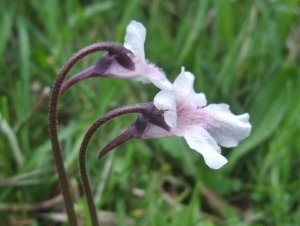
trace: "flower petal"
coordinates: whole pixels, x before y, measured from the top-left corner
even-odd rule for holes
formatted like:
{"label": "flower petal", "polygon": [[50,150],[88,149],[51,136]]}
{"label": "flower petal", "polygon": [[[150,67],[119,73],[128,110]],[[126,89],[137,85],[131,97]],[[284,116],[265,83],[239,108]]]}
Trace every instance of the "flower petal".
{"label": "flower petal", "polygon": [[206,106],[207,102],[206,97],[204,93],[194,93],[196,92],[190,94],[190,98],[189,98],[191,102],[197,106],[197,107],[201,107]]}
{"label": "flower petal", "polygon": [[251,129],[251,125],[249,122],[249,114],[247,113],[237,116],[231,113],[229,109],[229,105],[225,104],[211,104],[204,108],[209,115],[210,115],[210,119],[207,123],[207,130],[212,137],[216,140],[219,145],[226,147],[233,147],[237,146],[239,141],[249,136]]}
{"label": "flower petal", "polygon": [[145,73],[143,76],[151,82],[157,87],[161,89],[162,90],[171,90],[172,88],[172,83],[167,79],[165,74],[162,70],[151,63],[147,63]]}
{"label": "flower petal", "polygon": [[164,91],[160,91],[154,98],[154,100],[153,102],[156,108],[160,110],[164,110],[165,111],[164,114],[165,122],[172,128],[176,127],[177,118],[176,105],[175,93],[173,91],[167,90],[162,90]]}
{"label": "flower petal", "polygon": [[192,91],[193,91],[193,86],[194,80],[195,78],[193,74],[186,72],[185,71],[184,67],[182,67],[181,70],[181,72],[175,80],[173,85],[174,89],[178,95],[182,95],[186,96],[187,95]]}
{"label": "flower petal", "polygon": [[[174,82],[173,87],[174,90],[179,98],[183,98],[191,104],[196,106],[199,107],[205,106],[207,103],[205,95],[202,93],[195,93],[193,86],[195,78],[193,74],[189,72],[185,72],[184,66],[183,68],[182,66],[181,72]],[[188,95],[188,98],[184,98],[187,97]]]}
{"label": "flower petal", "polygon": [[220,168],[228,162],[226,158],[225,157],[221,155],[221,150],[220,148],[215,141],[205,129],[200,126],[190,126],[188,130],[178,131],[176,131],[176,135],[180,136],[184,136],[185,139],[190,147],[198,152],[203,155],[205,162],[210,168],[214,169],[218,169]]}
{"label": "flower petal", "polygon": [[144,44],[146,37],[146,30],[144,26],[139,22],[135,21],[131,21],[129,25],[127,26],[125,40],[124,47],[130,50],[135,56],[139,58],[139,60],[145,63],[145,59]]}

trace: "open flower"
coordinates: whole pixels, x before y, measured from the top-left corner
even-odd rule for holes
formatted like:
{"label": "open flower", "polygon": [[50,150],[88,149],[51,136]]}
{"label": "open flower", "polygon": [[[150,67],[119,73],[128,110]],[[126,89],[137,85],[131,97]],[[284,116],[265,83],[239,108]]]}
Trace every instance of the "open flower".
{"label": "open flower", "polygon": [[119,78],[135,78],[143,83],[147,83],[152,82],[156,86],[161,89],[167,89],[170,84],[162,70],[153,64],[149,62],[145,59],[144,44],[146,37],[146,30],[144,26],[139,22],[135,21],[131,21],[129,25],[127,26],[124,47],[132,52],[127,54],[134,64],[135,67],[133,71],[125,68],[116,60],[114,60],[103,74],[107,76]]}
{"label": "open flower", "polygon": [[[104,77],[130,79],[132,78],[140,81],[144,83],[152,82],[156,86],[161,89],[169,89],[171,84],[166,77],[165,73],[159,68],[145,59],[144,44],[146,36],[146,28],[140,23],[132,20],[127,27],[124,46],[117,43],[99,43],[104,45],[102,49],[108,51],[103,54],[95,64],[82,71],[75,75],[65,82],[63,84],[60,93],[61,96],[71,86],[84,79],[101,76]],[[91,51],[88,46],[85,51]]]}
{"label": "open flower", "polygon": [[217,169],[227,163],[227,159],[221,155],[221,149],[219,145],[226,147],[233,147],[237,146],[239,141],[245,138],[250,134],[251,128],[249,121],[249,114],[235,115],[231,113],[227,104],[211,104],[205,107],[207,101],[204,94],[195,92],[193,88],[194,76],[190,72],[185,72],[183,67],[181,74],[177,78],[171,88],[167,90],[163,90],[156,95],[154,99],[154,105],[160,110],[165,110],[164,116],[166,123],[172,128],[169,132],[153,124],[149,123],[143,133],[138,136],[140,138],[151,138],[171,136],[175,135],[184,137],[190,147],[203,155],[205,162],[210,168]]}

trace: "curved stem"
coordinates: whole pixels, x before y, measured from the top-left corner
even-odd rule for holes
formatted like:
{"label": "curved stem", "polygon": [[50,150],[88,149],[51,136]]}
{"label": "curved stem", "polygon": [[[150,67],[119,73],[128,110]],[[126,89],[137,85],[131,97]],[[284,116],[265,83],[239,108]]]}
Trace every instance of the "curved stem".
{"label": "curved stem", "polygon": [[67,178],[66,171],[64,166],[63,159],[58,138],[57,125],[57,105],[60,91],[62,84],[64,81],[66,76],[70,70],[80,59],[89,54],[98,51],[107,50],[112,48],[112,43],[97,43],[87,47],[79,51],[70,58],[64,66],[60,72],[54,84],[51,95],[50,99],[49,116],[49,129],[50,137],[52,145],[53,153],[54,158],[57,169],[60,184],[64,200],[70,225],[77,226],[77,220],[76,215],[74,209],[73,202]]}
{"label": "curved stem", "polygon": [[97,214],[95,204],[93,200],[93,196],[91,188],[89,182],[89,180],[86,167],[86,158],[87,148],[90,140],[96,131],[104,124],[110,120],[119,116],[132,113],[147,113],[149,110],[150,103],[147,103],[143,104],[138,104],[126,106],[113,110],[100,118],[91,126],[85,135],[85,136],[82,142],[79,155],[79,166],[82,184],[86,197],[88,204],[89,211],[91,215],[92,225],[94,226],[98,225],[95,219],[97,219]]}

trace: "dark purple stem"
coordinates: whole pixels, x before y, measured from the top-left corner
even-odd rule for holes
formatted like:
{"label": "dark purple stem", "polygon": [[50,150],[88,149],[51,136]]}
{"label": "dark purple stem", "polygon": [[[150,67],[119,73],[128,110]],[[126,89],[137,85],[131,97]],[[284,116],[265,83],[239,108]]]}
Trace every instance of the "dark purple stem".
{"label": "dark purple stem", "polygon": [[85,195],[86,195],[87,200],[91,200],[88,202],[88,206],[91,216],[95,219],[97,215],[96,209],[93,201],[93,196],[91,188],[89,182],[89,180],[86,167],[86,158],[87,148],[90,140],[96,131],[104,124],[110,120],[119,116],[132,113],[138,113],[149,114],[150,110],[154,107],[152,103],[146,103],[144,104],[138,104],[127,106],[122,107],[117,109],[115,109],[98,119],[89,129],[85,135],[85,136],[82,142],[79,155],[79,164],[81,179]]}
{"label": "dark purple stem", "polygon": [[[53,86],[51,95],[50,99],[49,116],[49,130],[55,162],[57,169],[60,184],[64,200],[70,225],[77,226],[77,220],[76,215],[74,209],[72,197],[68,183],[66,171],[63,163],[63,159],[58,138],[57,119],[57,105],[60,92],[62,84],[71,68],[81,59],[85,56],[91,53],[98,51],[106,50],[110,50],[114,48],[123,48],[121,45],[108,43],[102,42],[104,43],[97,43],[87,47],[79,51],[70,58],[64,66],[60,72]],[[98,225],[97,215],[96,214],[92,220],[94,226]]]}

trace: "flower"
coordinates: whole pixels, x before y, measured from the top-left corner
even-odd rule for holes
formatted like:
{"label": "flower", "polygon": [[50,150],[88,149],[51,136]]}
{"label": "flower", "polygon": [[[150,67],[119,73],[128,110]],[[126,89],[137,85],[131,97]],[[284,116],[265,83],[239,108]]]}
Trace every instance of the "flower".
{"label": "flower", "polygon": [[172,128],[169,132],[159,127],[149,123],[144,131],[138,138],[153,138],[171,136],[176,135],[180,137],[183,136],[191,148],[202,154],[207,165],[211,168],[218,169],[227,163],[227,159],[221,155],[221,149],[219,145],[226,147],[234,147],[238,145],[238,142],[245,138],[250,134],[251,128],[249,121],[249,114],[235,115],[231,113],[227,104],[211,104],[205,107],[207,102],[204,93],[195,93],[193,87],[194,75],[189,72],[185,72],[183,67],[181,72],[170,89],[163,90],[156,95],[154,99],[154,105],[160,110],[164,110],[164,116],[166,123]]}
{"label": "flower", "polygon": [[129,70],[125,68],[116,60],[111,63],[109,67],[104,74],[107,76],[119,78],[135,78],[143,83],[147,83],[152,82],[156,86],[161,89],[165,89],[169,88],[170,83],[167,79],[165,73],[159,68],[145,59],[144,44],[146,37],[146,30],[144,26],[139,22],[135,21],[131,21],[129,25],[127,26],[124,47],[132,52],[127,54],[130,58],[134,64],[135,68],[134,70]]}
{"label": "flower", "polygon": [[72,86],[80,81],[88,78],[101,76],[102,77],[116,78],[129,79],[134,78],[144,83],[152,82],[156,86],[161,89],[170,89],[171,84],[166,77],[165,73],[159,68],[145,59],[144,46],[146,35],[146,28],[140,23],[132,20],[127,27],[124,46],[120,44],[107,42],[94,44],[78,52],[85,55],[92,52],[99,51],[101,45],[101,50],[106,50],[107,52],[102,55],[95,64],[78,73],[63,83],[59,95],[61,95]]}

